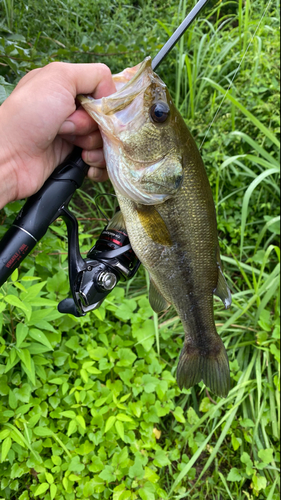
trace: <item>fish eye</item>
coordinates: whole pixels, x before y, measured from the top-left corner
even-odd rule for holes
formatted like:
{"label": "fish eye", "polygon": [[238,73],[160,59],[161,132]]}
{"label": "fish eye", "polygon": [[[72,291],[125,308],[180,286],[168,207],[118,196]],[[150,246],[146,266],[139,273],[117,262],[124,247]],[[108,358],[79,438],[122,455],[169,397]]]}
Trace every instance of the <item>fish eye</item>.
{"label": "fish eye", "polygon": [[161,123],[165,122],[168,117],[170,113],[170,109],[167,103],[163,102],[159,102],[155,104],[150,108],[150,115],[152,120],[157,123]]}

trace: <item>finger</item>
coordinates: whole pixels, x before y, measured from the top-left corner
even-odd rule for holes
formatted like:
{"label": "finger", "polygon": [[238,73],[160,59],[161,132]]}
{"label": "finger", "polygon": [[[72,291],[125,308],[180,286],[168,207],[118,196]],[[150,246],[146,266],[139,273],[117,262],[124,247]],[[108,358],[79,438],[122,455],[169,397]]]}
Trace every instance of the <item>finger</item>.
{"label": "finger", "polygon": [[90,168],[88,172],[88,176],[90,179],[91,180],[97,182],[103,182],[107,180],[108,178],[107,170],[105,168],[101,169],[96,167],[90,167]]}
{"label": "finger", "polygon": [[103,144],[101,136],[99,131],[98,130],[90,134],[89,134],[85,136],[69,135],[65,135],[61,136],[64,140],[81,148],[89,151],[92,150],[96,150],[102,148]]}
{"label": "finger", "polygon": [[99,168],[105,168],[105,164],[106,166],[103,150],[102,148],[98,149],[95,149],[90,151],[86,150],[83,150],[82,154],[82,158],[88,165]]}
{"label": "finger", "polygon": [[18,83],[16,87],[18,89],[22,87],[24,85],[29,81],[31,80],[41,72],[43,68],[36,68],[27,73]]}
{"label": "finger", "polygon": [[78,108],[73,114],[68,117],[66,121],[62,124],[58,133],[61,135],[71,134],[82,135],[87,135],[97,130],[98,126],[97,124],[83,108]]}
{"label": "finger", "polygon": [[65,63],[66,67],[66,77],[70,76],[69,83],[73,85],[73,95],[75,96],[81,93],[92,93],[95,98],[105,97],[115,92],[116,90],[112,77],[110,69],[102,63],[74,64]]}

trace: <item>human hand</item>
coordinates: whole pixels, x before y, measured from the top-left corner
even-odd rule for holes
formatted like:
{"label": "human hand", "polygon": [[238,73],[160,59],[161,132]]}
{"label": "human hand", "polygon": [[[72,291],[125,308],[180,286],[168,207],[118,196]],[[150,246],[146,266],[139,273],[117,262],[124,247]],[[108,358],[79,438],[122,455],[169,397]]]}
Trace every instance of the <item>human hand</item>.
{"label": "human hand", "polygon": [[37,192],[51,174],[55,167],[59,165],[72,150],[75,144],[83,149],[82,158],[90,167],[88,175],[92,180],[101,181],[106,180],[107,176],[102,147],[102,141],[97,125],[91,117],[81,108],[76,109],[75,99],[77,94],[91,94],[96,98],[107,96],[116,91],[109,68],[102,64],[73,64],[56,62],[32,71],[23,77],[13,92],[0,107],[0,208],[10,201],[27,197]]}

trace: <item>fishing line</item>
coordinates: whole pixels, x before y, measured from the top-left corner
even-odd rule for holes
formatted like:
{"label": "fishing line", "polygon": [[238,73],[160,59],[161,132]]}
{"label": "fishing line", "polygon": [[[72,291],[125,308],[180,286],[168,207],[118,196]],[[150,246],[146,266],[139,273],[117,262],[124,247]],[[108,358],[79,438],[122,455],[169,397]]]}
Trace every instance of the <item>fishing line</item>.
{"label": "fishing line", "polygon": [[252,43],[260,27],[262,21],[272,1],[273,0],[269,0],[265,10],[251,39],[235,72],[233,77],[223,98],[215,114],[213,119],[208,128],[203,139],[199,148],[200,151],[202,147],[213,124],[229,92],[232,87],[233,83],[238,72]]}
{"label": "fishing line", "polygon": [[110,220],[107,216],[103,211],[99,205],[98,205],[96,200],[101,197],[104,196],[104,197],[109,196],[116,198],[118,197],[114,194],[110,193],[98,193],[94,198],[93,202],[97,209],[103,216],[106,220],[108,224]]}

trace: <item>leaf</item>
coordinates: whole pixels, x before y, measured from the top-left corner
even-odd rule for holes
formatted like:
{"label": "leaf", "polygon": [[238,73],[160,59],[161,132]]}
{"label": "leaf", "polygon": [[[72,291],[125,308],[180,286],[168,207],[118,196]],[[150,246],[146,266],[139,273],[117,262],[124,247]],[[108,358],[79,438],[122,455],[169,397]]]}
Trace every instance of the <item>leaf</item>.
{"label": "leaf", "polygon": [[[34,362],[30,357],[30,364],[31,368],[30,371],[24,363],[22,366],[22,367],[26,373],[28,377],[34,386],[36,385],[35,374],[35,367]],[[29,352],[28,350],[27,352]]]}
{"label": "leaf", "polygon": [[136,457],[134,464],[129,468],[129,477],[133,479],[142,479],[144,476],[145,472],[140,459],[139,457]]}
{"label": "leaf", "polygon": [[125,414],[120,413],[116,415],[118,416],[116,417],[117,419],[118,420],[126,422],[133,422],[132,418]]}
{"label": "leaf", "polygon": [[89,367],[85,370],[89,373],[95,375],[101,374],[102,372],[98,369],[97,368],[92,366],[93,367]]}
{"label": "leaf", "polygon": [[63,379],[59,377],[56,377],[51,379],[50,378],[49,383],[57,385],[62,385],[64,383],[64,379]]}
{"label": "leaf", "polygon": [[7,384],[8,378],[6,375],[2,375],[4,376],[0,377],[0,395],[5,396],[9,394],[9,385]]}
{"label": "leaf", "polygon": [[116,417],[115,416],[111,416],[107,419],[106,423],[104,433],[108,432],[114,424],[116,420]]}
{"label": "leaf", "polygon": [[231,439],[233,450],[235,451],[240,447],[242,443],[242,439],[241,438],[237,438],[234,434],[232,434]]}
{"label": "leaf", "polygon": [[174,416],[177,421],[181,423],[185,423],[185,418],[183,414],[183,409],[180,407],[176,407],[173,413]]}
{"label": "leaf", "polygon": [[52,454],[51,459],[55,466],[56,465],[61,465],[62,461],[62,460],[59,456],[55,455],[53,455]]}
{"label": "leaf", "polygon": [[161,436],[162,432],[155,427],[153,429],[153,434],[154,434],[156,439],[159,440]]}
{"label": "leaf", "polygon": [[206,398],[203,398],[200,404],[199,411],[204,413],[208,412],[213,405],[213,404],[208,397],[204,397]]}
{"label": "leaf", "polygon": [[254,475],[252,480],[253,482],[254,488],[258,491],[259,491],[266,488],[267,484],[266,478],[263,476],[258,475]]}
{"label": "leaf", "polygon": [[4,300],[9,304],[15,307],[17,307],[25,311],[28,311],[29,309],[19,298],[14,295],[8,295],[4,297]]}
{"label": "leaf", "polygon": [[31,364],[31,359],[30,352],[26,349],[19,349],[17,352],[19,357],[25,366],[26,366],[27,370],[31,372],[32,369]]}
{"label": "leaf", "polygon": [[159,481],[159,477],[154,470],[153,470],[149,467],[145,467],[145,474],[144,478],[148,480],[151,483],[157,483]]}
{"label": "leaf", "polygon": [[10,435],[10,430],[6,429],[4,429],[4,430],[0,432],[0,441],[4,440],[6,438]]}
{"label": "leaf", "polygon": [[57,302],[52,300],[41,297],[35,297],[30,300],[29,303],[32,306],[38,307],[41,306],[46,306],[53,307],[57,306]]}
{"label": "leaf", "polygon": [[33,431],[35,435],[42,437],[52,436],[53,434],[53,432],[49,429],[46,427],[36,427]]}
{"label": "leaf", "polygon": [[75,474],[70,474],[68,477],[69,480],[73,482],[78,481],[79,481],[83,478]]}
{"label": "leaf", "polygon": [[54,484],[51,484],[50,489],[50,494],[51,500],[54,500],[56,496],[57,488],[58,487]]}
{"label": "leaf", "polygon": [[69,424],[68,429],[67,435],[69,436],[77,431],[77,425],[75,420],[71,420]]}
{"label": "leaf", "polygon": [[239,481],[244,478],[243,477],[240,473],[240,471],[235,467],[233,467],[230,471],[227,477],[227,481]]}
{"label": "leaf", "polygon": [[122,422],[117,420],[115,423],[115,427],[119,436],[120,436],[123,441],[124,441],[124,426]]}
{"label": "leaf", "polygon": [[271,448],[267,448],[269,449],[263,449],[259,450],[258,455],[261,460],[266,464],[268,464],[272,462],[273,460],[273,449]]}
{"label": "leaf", "polygon": [[17,267],[13,272],[11,276],[11,280],[14,282],[18,280],[18,277],[19,273]]}
{"label": "leaf", "polygon": [[155,500],[155,496],[154,494],[152,490],[151,492],[151,487],[153,487],[153,485],[152,484],[147,482],[144,487],[139,489],[139,494],[142,500]]}
{"label": "leaf", "polygon": [[37,329],[33,328],[31,328],[29,332],[29,336],[38,342],[49,348],[50,350],[54,350],[53,349],[48,339],[44,333]]}
{"label": "leaf", "polygon": [[188,420],[189,424],[193,425],[197,423],[199,420],[199,418],[197,414],[194,409],[190,406],[187,413]]}
{"label": "leaf", "polygon": [[43,482],[45,483],[40,484],[36,490],[35,489],[34,496],[36,496],[41,495],[45,493],[49,488],[49,484],[47,482]]}
{"label": "leaf", "polygon": [[169,465],[171,463],[166,454],[164,450],[160,449],[157,449],[155,453],[155,458],[152,463],[158,467],[163,467]]}
{"label": "leaf", "polygon": [[64,411],[59,414],[63,417],[64,417],[68,418],[73,419],[76,417],[76,413],[74,411],[68,410],[69,411]]}
{"label": "leaf", "polygon": [[38,343],[30,343],[28,347],[30,354],[41,354],[50,351],[51,349]]}
{"label": "leaf", "polygon": [[11,447],[12,442],[11,437],[6,437],[8,438],[5,438],[2,444],[1,451],[1,462],[4,462],[6,458]]}
{"label": "leaf", "polygon": [[70,339],[66,341],[65,345],[71,349],[75,351],[79,348],[79,338],[75,335],[70,338]]}
{"label": "leaf", "polygon": [[108,349],[102,347],[98,347],[94,349],[91,349],[89,352],[89,354],[90,358],[95,360],[98,361],[101,359],[102,359],[107,355]]}
{"label": "leaf", "polygon": [[19,348],[26,337],[28,333],[28,328],[25,324],[21,323],[19,323],[16,328],[16,341],[17,339],[16,346]]}
{"label": "leaf", "polygon": [[104,468],[104,469],[99,475],[100,478],[109,483],[110,482],[112,482],[116,480],[116,476],[114,474],[114,469],[112,466],[108,465],[107,464]]}
{"label": "leaf", "polygon": [[45,476],[47,481],[48,481],[49,484],[53,484],[54,482],[54,478],[52,474],[47,472],[45,472]]}
{"label": "leaf", "polygon": [[73,457],[68,467],[68,470],[71,471],[78,473],[76,472],[81,472],[85,469],[85,465],[84,464],[80,462],[80,457],[76,455],[77,456]]}
{"label": "leaf", "polygon": [[127,492],[126,491],[126,488],[125,483],[122,483],[122,484],[115,487],[113,491],[113,500],[122,500],[123,498],[123,493]]}
{"label": "leaf", "polygon": [[15,409],[17,406],[17,399],[13,390],[10,389],[9,392],[9,404],[10,408]]}
{"label": "leaf", "polygon": [[122,366],[125,367],[129,366],[133,364],[137,357],[130,349],[126,348],[120,348],[117,353],[119,357],[118,366]]}
{"label": "leaf", "polygon": [[86,429],[86,425],[85,420],[82,415],[77,415],[76,418],[76,420],[79,424],[84,430]]}

